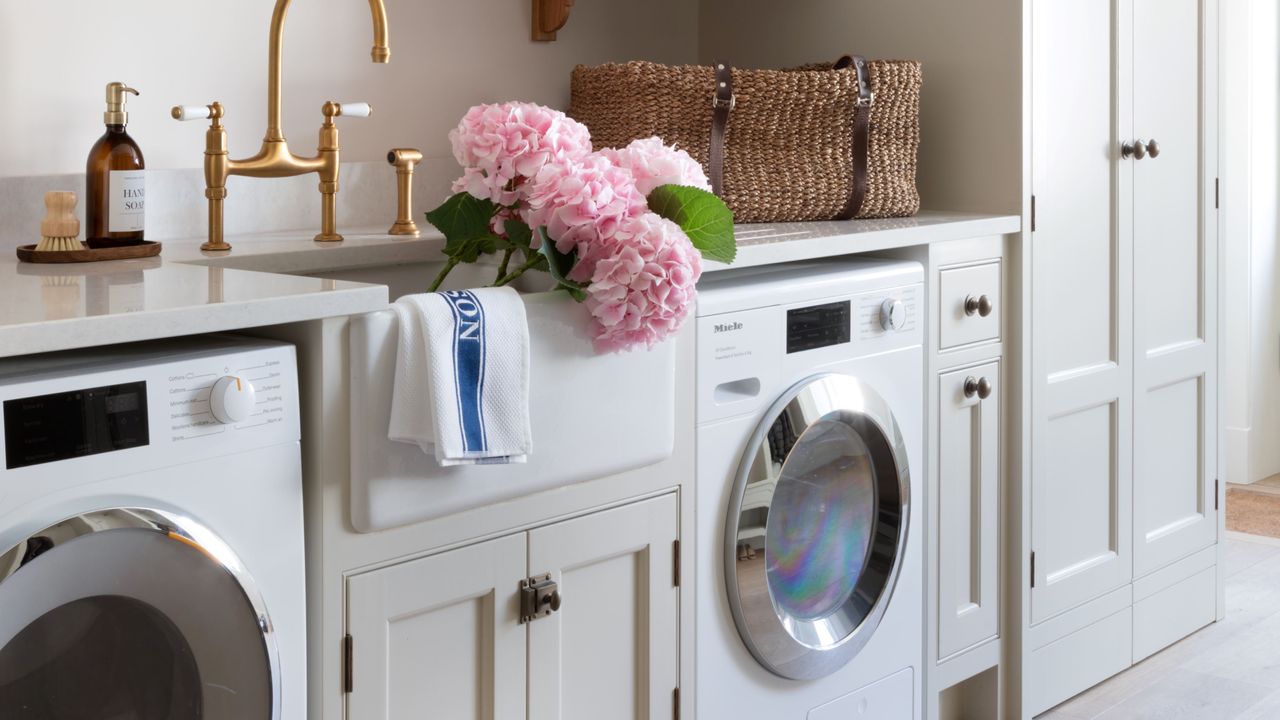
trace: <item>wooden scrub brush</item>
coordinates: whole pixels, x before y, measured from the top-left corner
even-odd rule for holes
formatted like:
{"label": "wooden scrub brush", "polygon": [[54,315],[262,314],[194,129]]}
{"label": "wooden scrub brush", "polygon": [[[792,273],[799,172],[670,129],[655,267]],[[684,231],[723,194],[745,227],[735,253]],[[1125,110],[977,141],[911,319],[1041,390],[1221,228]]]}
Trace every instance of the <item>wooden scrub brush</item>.
{"label": "wooden scrub brush", "polygon": [[84,250],[85,246],[79,241],[80,223],[75,214],[77,199],[75,192],[54,191],[45,193],[46,216],[41,225],[42,239],[35,248],[37,252],[51,252]]}

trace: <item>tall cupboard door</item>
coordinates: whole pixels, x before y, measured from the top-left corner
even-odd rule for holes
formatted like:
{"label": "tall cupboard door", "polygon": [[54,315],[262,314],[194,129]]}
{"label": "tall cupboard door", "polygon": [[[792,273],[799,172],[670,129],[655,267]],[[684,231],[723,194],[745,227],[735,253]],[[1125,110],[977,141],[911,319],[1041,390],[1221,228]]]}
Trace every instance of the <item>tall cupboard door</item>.
{"label": "tall cupboard door", "polygon": [[1133,0],[1133,146],[1145,144],[1144,158],[1134,155],[1135,349],[1135,417],[1134,460],[1135,575],[1143,575],[1215,543],[1217,532],[1214,479],[1217,457],[1217,266],[1217,240],[1215,210],[1216,134],[1216,31],[1208,20],[1217,13],[1209,0]]}
{"label": "tall cupboard door", "polygon": [[355,576],[348,581],[349,628],[353,641],[351,664],[354,669],[347,717],[363,720],[397,720],[427,717],[449,718],[453,720],[525,720],[526,626],[518,624],[517,581],[526,576],[526,535],[520,534]]}
{"label": "tall cupboard door", "polygon": [[674,542],[677,537],[678,508],[675,495],[665,496],[549,526],[529,532],[529,568],[536,576],[548,572],[559,587],[562,605],[558,612],[529,623],[529,720],[669,720],[674,714],[673,696],[679,681],[679,591],[674,582]]}
{"label": "tall cupboard door", "polygon": [[1132,422],[1133,338],[1132,233],[1133,164],[1119,162],[1121,141],[1131,124],[1131,76],[1133,0],[1038,0],[1030,5],[1033,49],[1032,114],[1032,178],[1035,221],[1031,238],[1032,287],[1031,549],[1034,554],[1030,621],[1037,623],[1128,583],[1132,577]]}

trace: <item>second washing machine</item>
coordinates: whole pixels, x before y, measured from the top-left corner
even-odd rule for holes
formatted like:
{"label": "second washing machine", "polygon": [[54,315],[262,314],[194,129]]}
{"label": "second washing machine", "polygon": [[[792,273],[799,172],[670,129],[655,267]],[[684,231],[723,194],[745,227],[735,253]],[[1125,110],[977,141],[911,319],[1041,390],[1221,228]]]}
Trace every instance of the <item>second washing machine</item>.
{"label": "second washing machine", "polygon": [[915,262],[855,260],[729,271],[700,284],[697,335],[697,553],[696,710],[700,720],[767,718],[779,720],[917,720],[922,716],[923,634],[922,482],[923,478],[923,268]]}

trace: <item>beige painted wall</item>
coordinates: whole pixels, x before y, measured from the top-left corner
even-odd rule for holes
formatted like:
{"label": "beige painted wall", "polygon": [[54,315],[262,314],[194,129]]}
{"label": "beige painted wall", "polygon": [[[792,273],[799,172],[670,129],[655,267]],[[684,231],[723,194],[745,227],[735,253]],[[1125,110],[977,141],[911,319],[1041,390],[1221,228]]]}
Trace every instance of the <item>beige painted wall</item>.
{"label": "beige painted wall", "polygon": [[[391,23],[392,64],[378,67],[368,60],[372,34],[367,3],[362,0],[297,0],[291,9],[285,36],[285,131],[296,152],[310,154],[314,149],[320,107],[327,99],[372,102],[376,115],[368,120],[342,120],[344,160],[377,160],[393,146],[420,146],[429,157],[450,157],[446,134],[469,105],[483,101],[526,99],[558,106],[568,105],[568,75],[574,64],[636,59],[678,63],[697,59],[697,4],[688,0],[586,0],[579,2],[558,43],[544,44],[529,41],[529,0],[385,0]],[[206,104],[216,99],[225,105],[233,155],[254,153],[265,129],[265,80],[270,0],[40,0],[0,2],[0,96],[7,106],[0,119],[0,178],[82,172],[88,149],[102,132],[103,86],[113,80],[128,82],[143,91],[130,105],[131,131],[142,147],[150,168],[197,168],[202,162],[203,124],[172,122],[167,113],[172,104]]]}
{"label": "beige painted wall", "polygon": [[702,63],[725,62],[740,66],[781,67],[835,58],[851,52],[882,59],[906,58],[923,61],[925,82],[921,110],[922,137],[918,181],[924,208],[1021,212],[1021,0],[969,0],[946,3],[929,0],[701,0],[699,56]]}

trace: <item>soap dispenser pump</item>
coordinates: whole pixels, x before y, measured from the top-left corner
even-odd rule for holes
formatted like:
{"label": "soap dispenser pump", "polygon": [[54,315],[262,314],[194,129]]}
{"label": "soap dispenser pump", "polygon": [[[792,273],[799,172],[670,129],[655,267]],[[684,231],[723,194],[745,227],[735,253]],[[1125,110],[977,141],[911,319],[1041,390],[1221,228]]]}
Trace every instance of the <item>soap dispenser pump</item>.
{"label": "soap dispenser pump", "polygon": [[105,133],[92,147],[87,161],[86,184],[86,238],[94,247],[107,247],[131,244],[143,241],[145,230],[145,163],[141,149],[127,131],[128,116],[126,104],[128,94],[139,95],[137,90],[119,82],[111,82],[106,87]]}

